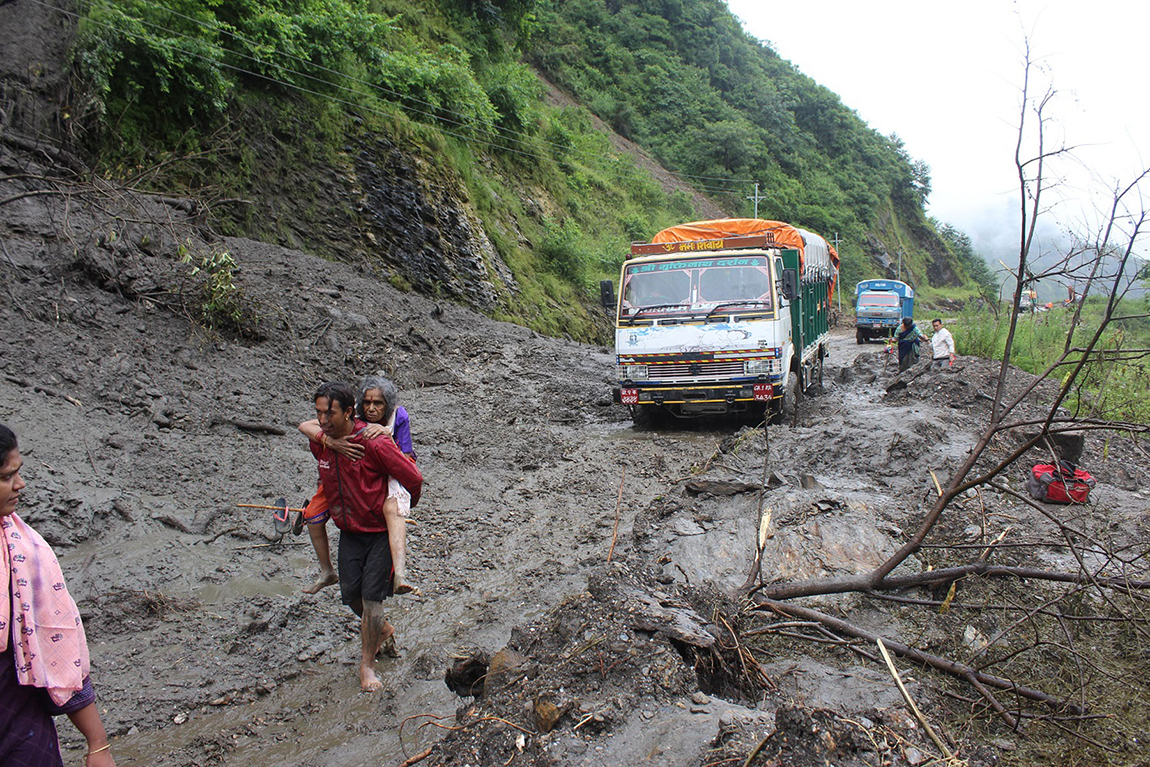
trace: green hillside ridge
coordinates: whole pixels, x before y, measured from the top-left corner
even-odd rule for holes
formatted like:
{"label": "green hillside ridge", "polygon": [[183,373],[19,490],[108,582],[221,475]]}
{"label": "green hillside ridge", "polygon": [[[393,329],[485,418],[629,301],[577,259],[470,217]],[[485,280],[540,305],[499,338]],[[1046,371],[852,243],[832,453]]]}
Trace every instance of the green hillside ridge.
{"label": "green hillside ridge", "polygon": [[[415,0],[251,0],[222,4],[202,0],[86,0],[81,6],[75,57],[77,81],[70,132],[109,179],[199,197],[216,229],[297,247],[327,258],[361,263],[395,285],[445,297],[548,334],[604,340],[608,323],[595,302],[598,280],[614,278],[630,241],[647,239],[664,226],[702,217],[695,195],[656,180],[635,158],[616,149],[592,116],[632,140],[731,215],[751,216],[754,180],[761,185],[760,217],[785,220],[842,241],[843,283],[893,274],[901,257],[902,274],[926,303],[974,297],[990,277],[963,234],[927,218],[923,208],[930,189],[929,168],[911,159],[897,138],[880,136],[837,98],[745,32],[720,0],[670,0],[661,4],[595,0]],[[549,106],[540,73],[584,106]]]}

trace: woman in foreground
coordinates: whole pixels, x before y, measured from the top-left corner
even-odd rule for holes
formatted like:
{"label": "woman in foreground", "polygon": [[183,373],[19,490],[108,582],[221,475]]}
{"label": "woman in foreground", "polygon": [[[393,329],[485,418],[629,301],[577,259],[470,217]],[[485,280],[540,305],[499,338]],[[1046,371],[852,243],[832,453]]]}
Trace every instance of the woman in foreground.
{"label": "woman in foreground", "polygon": [[95,703],[95,694],[89,679],[89,656],[79,612],[67,590],[59,563],[49,544],[15,513],[25,484],[20,474],[23,463],[13,431],[0,423],[0,557],[4,558],[0,572],[0,661],[0,764],[15,767],[51,767],[63,765],[53,715],[66,714],[87,741],[85,767],[114,767],[109,742]]}

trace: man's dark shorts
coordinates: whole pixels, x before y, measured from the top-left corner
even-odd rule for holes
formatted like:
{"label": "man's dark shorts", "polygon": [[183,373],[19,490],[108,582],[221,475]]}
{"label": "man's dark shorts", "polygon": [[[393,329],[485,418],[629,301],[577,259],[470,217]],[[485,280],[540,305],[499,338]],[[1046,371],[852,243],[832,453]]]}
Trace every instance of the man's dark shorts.
{"label": "man's dark shorts", "polygon": [[350,606],[360,599],[378,602],[393,595],[393,565],[387,532],[377,533],[356,533],[341,530],[338,555],[338,565],[342,602]]}

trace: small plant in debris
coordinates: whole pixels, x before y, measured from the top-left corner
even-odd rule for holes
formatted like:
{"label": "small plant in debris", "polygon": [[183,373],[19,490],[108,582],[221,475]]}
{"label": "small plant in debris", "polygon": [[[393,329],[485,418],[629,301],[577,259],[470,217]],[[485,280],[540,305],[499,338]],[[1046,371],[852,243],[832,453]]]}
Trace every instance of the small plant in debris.
{"label": "small plant in debris", "polygon": [[225,250],[211,250],[202,254],[194,254],[190,248],[180,246],[181,261],[192,265],[191,276],[201,278],[199,311],[204,325],[211,330],[236,332],[243,336],[254,336],[258,319],[246,300],[241,287],[235,283],[235,275],[239,267],[230,253]]}

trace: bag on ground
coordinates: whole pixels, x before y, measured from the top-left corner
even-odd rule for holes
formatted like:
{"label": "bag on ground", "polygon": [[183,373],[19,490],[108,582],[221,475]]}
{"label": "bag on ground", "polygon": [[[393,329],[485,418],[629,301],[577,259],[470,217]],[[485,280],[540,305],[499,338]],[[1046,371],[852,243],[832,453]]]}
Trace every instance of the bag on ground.
{"label": "bag on ground", "polygon": [[1063,504],[1086,503],[1091,489],[1096,483],[1092,475],[1068,461],[1061,461],[1058,465],[1042,464],[1034,465],[1026,486],[1032,497],[1043,502]]}

